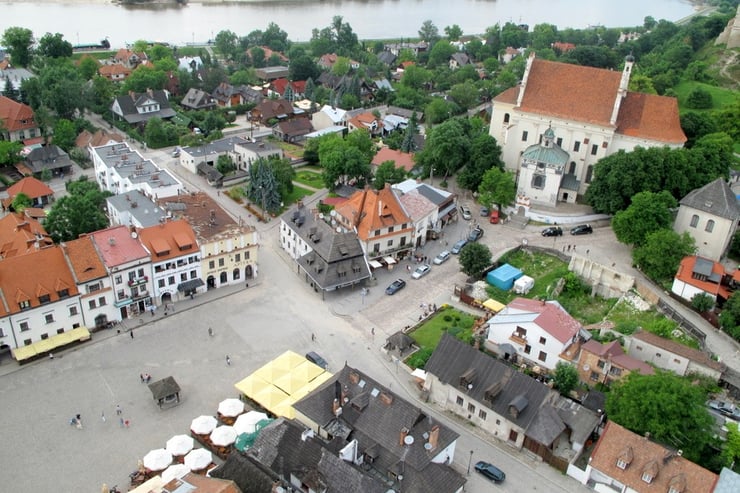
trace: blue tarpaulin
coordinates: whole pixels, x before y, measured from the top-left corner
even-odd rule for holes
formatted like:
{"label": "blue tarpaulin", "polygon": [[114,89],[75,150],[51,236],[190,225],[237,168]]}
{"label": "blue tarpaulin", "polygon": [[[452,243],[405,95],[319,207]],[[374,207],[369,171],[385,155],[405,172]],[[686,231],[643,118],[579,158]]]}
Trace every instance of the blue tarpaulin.
{"label": "blue tarpaulin", "polygon": [[523,275],[522,271],[508,264],[504,264],[498,268],[488,273],[485,280],[490,284],[502,290],[508,290],[512,288],[515,281]]}

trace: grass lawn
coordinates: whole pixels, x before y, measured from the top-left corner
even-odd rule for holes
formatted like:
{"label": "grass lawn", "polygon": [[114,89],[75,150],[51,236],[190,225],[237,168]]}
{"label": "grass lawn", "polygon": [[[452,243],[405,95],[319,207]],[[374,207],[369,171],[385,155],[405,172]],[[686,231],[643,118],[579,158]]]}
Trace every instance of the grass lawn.
{"label": "grass lawn", "polygon": [[593,324],[602,321],[618,301],[618,298],[605,299],[598,296],[594,297],[581,295],[582,296],[569,296],[566,292],[556,299],[565,309],[568,313],[585,325]]}
{"label": "grass lawn", "polygon": [[273,137],[268,139],[271,144],[281,148],[283,152],[289,155],[294,158],[303,158],[304,148],[300,146],[277,139]]}
{"label": "grass lawn", "polygon": [[429,349],[433,350],[437,345],[442,336],[444,330],[462,340],[469,340],[472,336],[472,328],[476,319],[474,315],[449,307],[445,309],[441,310],[415,330],[409,334],[421,349]]}
{"label": "grass lawn", "polygon": [[284,208],[287,208],[291,205],[304,197],[311,195],[315,192],[299,186],[293,186],[293,192],[283,197]]}
{"label": "grass lawn", "polygon": [[[531,298],[548,298],[548,293],[553,289],[556,282],[568,272],[567,264],[556,257],[544,254],[519,250],[506,253],[501,257],[500,261],[511,265],[521,270],[526,275],[535,279],[535,285],[526,297]],[[506,291],[488,285],[487,290],[490,297],[502,303],[507,304],[519,295],[510,290]]]}
{"label": "grass lawn", "polygon": [[[740,97],[736,91],[734,91],[707,84],[694,81],[681,81],[674,89],[679,101],[679,105],[681,112],[688,111],[712,111],[721,109],[729,105]],[[703,110],[696,110],[685,108],[686,101],[691,91],[698,87],[700,87],[711,94],[713,106],[711,109]]]}
{"label": "grass lawn", "polygon": [[313,171],[313,169],[307,168],[300,168],[296,171],[296,175],[294,181],[305,185],[311,187],[319,189],[324,188],[323,178],[320,171]]}

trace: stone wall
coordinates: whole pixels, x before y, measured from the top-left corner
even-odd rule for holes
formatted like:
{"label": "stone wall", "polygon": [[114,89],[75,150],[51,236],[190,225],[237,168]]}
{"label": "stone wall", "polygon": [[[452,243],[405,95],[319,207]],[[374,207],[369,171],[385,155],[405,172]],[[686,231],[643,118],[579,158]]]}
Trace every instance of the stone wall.
{"label": "stone wall", "polygon": [[594,294],[607,298],[617,298],[631,289],[634,285],[635,281],[634,277],[626,275],[590,259],[579,255],[573,255],[570,260],[569,269],[591,285]]}

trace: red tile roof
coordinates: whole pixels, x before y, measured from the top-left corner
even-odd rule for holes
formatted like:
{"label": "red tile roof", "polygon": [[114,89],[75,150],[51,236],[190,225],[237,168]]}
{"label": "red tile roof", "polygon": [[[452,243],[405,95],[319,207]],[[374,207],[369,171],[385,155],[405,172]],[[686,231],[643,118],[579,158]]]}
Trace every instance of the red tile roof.
{"label": "red tile roof", "polygon": [[0,220],[0,258],[4,259],[15,256],[28,254],[53,245],[53,242],[41,223],[30,217],[25,213],[9,213]]}
{"label": "red tile roof", "polygon": [[629,92],[620,107],[617,123],[617,133],[629,136],[659,141],[674,144],[683,144],[687,139],[680,125],[679,112],[676,98],[654,95]]}
{"label": "red tile roof", "polygon": [[[60,247],[54,246],[25,255],[21,255],[5,259],[0,262],[0,294],[3,301],[0,305],[7,305],[7,312],[12,314],[21,312],[20,302],[29,302],[32,309],[42,305],[38,297],[48,295],[51,302],[61,300],[59,293],[66,290],[70,297],[78,294],[76,284]],[[6,311],[4,306],[0,312]]]}
{"label": "red tile roof", "polygon": [[278,92],[282,96],[284,95],[289,83],[290,84],[294,93],[303,94],[305,90],[306,81],[295,81],[291,82],[285,78],[275,79],[275,80],[271,82],[271,87],[273,91]]}
{"label": "red tile roof", "polygon": [[142,243],[150,253],[152,262],[157,262],[190,254],[197,253],[199,248],[196,238],[195,233],[189,223],[186,220],[182,219],[167,222],[139,230],[139,237]]}
{"label": "red tile roof", "polygon": [[130,230],[125,226],[118,226],[90,233],[101,256],[106,266],[109,268],[120,266],[138,260],[145,259],[149,259],[150,255],[137,238],[133,238]]}
{"label": "red tile roof", "polygon": [[11,132],[36,128],[33,111],[30,106],[15,101],[9,98],[0,95],[0,120],[3,124],[5,130]]}
{"label": "red tile roof", "polygon": [[682,356],[696,363],[700,364],[718,371],[724,371],[725,367],[722,363],[712,360],[707,354],[700,350],[692,348],[678,342],[664,338],[650,332],[640,329],[632,335],[633,339],[639,340],[670,352],[677,355]]}
{"label": "red tile roof", "polygon": [[382,147],[377,153],[372,160],[371,165],[378,166],[386,161],[393,161],[396,167],[403,167],[407,172],[412,170],[415,164],[414,159],[414,154],[391,149],[388,147]]}
{"label": "red tile roof", "polygon": [[[680,456],[673,451],[632,432],[609,420],[591,456],[590,466],[622,484],[632,491],[643,492],[668,492],[670,487],[674,487],[675,491],[697,493],[711,493],[718,479],[717,475]],[[650,484],[645,482],[642,478],[646,470],[655,474]],[[618,459],[627,463],[625,470],[617,466]]]}
{"label": "red tile roof", "polygon": [[33,177],[26,177],[17,182],[7,189],[8,196],[12,198],[21,193],[22,193],[33,199],[46,196],[53,196],[54,194],[53,190],[43,182]]}
{"label": "red tile roof", "polygon": [[567,343],[576,335],[582,327],[580,323],[568,314],[560,305],[555,302],[547,302],[519,297],[515,299],[506,306],[514,309],[540,314],[533,320],[536,324],[562,343]]}
{"label": "red tile roof", "polygon": [[[362,241],[367,241],[375,230],[406,224],[406,230],[412,227],[412,221],[406,214],[398,199],[387,183],[385,188],[380,190],[364,190],[356,192],[344,202],[336,206],[335,210],[348,222],[357,227],[358,236]],[[396,229],[393,234],[397,234],[402,230]]]}
{"label": "red tile roof", "polygon": [[113,79],[117,75],[122,75],[127,76],[131,74],[131,69],[123,65],[119,64],[110,64],[101,66],[98,70],[99,76],[105,77],[109,79]]}
{"label": "red tile roof", "polygon": [[101,278],[107,276],[107,271],[102,259],[97,250],[92,237],[88,236],[63,243],[62,247],[68,258],[74,274],[78,282],[82,283]]}
{"label": "red tile roof", "polygon": [[[694,269],[698,256],[688,256],[683,258],[680,264],[675,278],[685,283],[700,289],[705,292],[716,296],[719,295],[724,299],[728,299],[732,293],[730,292],[728,288],[720,283],[700,280],[693,277]],[[712,273],[717,274],[721,280],[725,275],[725,269],[721,263],[705,259],[707,261],[712,263]]]}
{"label": "red tile roof", "polygon": [[84,148],[89,145],[91,147],[97,147],[109,144],[109,143],[116,142],[120,143],[124,141],[124,139],[119,133],[109,133],[104,130],[98,130],[93,134],[87,130],[83,130],[76,139],[75,143],[76,147]]}

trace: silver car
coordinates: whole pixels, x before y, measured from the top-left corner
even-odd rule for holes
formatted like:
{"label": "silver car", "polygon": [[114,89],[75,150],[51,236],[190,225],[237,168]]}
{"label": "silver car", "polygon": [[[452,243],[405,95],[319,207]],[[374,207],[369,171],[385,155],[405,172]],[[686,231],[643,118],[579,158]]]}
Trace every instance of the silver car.
{"label": "silver car", "polygon": [[415,279],[419,279],[429,273],[432,267],[428,264],[424,264],[416,268],[412,274],[412,278]]}
{"label": "silver car", "polygon": [[445,250],[440,253],[434,258],[433,263],[436,265],[440,265],[445,262],[451,257],[451,253],[447,250]]}

